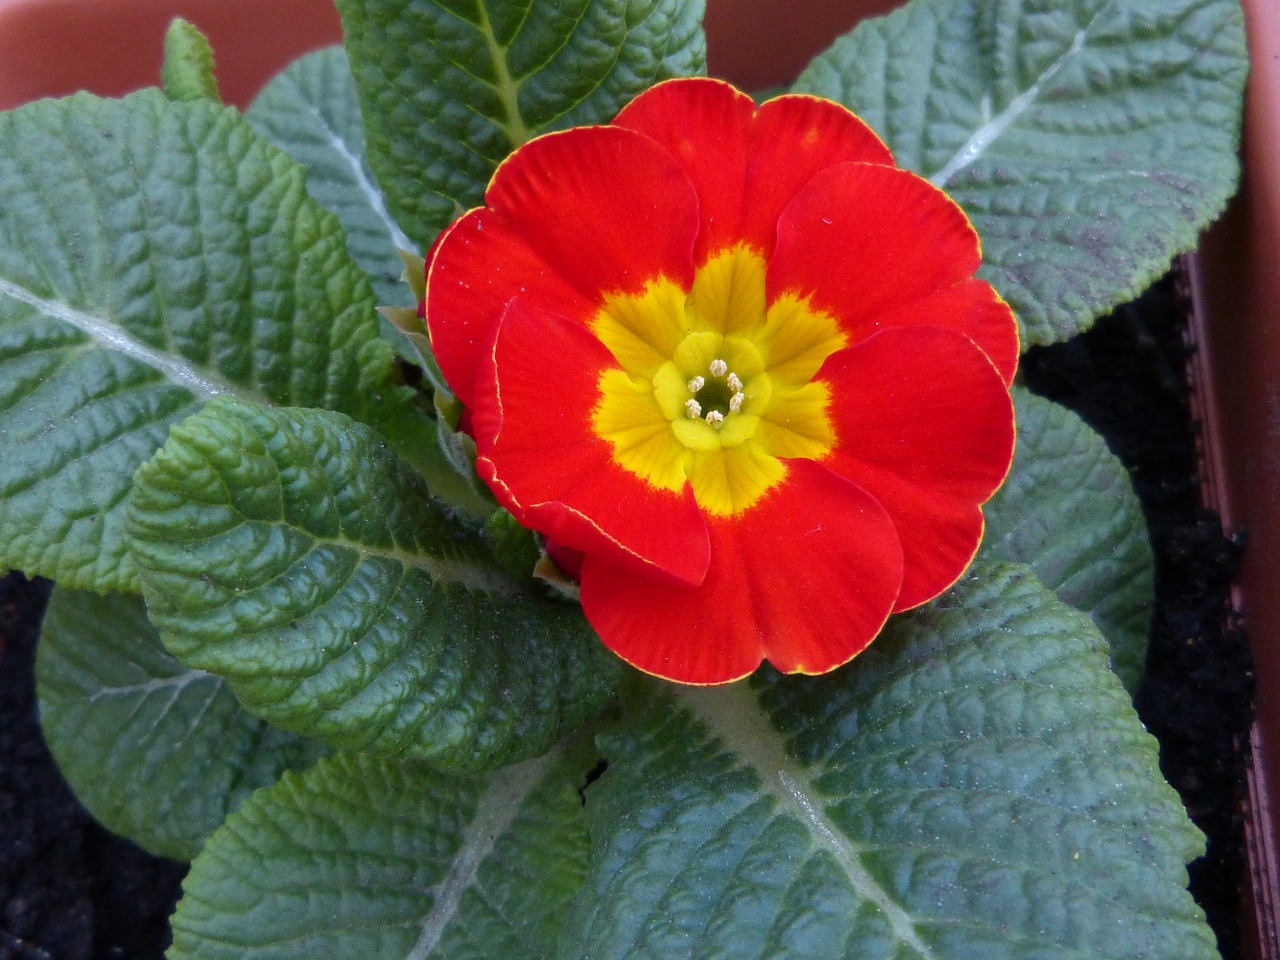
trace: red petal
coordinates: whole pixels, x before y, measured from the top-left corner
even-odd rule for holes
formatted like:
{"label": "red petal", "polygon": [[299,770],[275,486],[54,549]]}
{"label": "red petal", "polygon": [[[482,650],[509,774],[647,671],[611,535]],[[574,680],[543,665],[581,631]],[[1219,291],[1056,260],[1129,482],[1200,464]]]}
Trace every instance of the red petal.
{"label": "red petal", "polygon": [[929,600],[957,580],[978,548],[983,526],[980,508],[1007,475],[1014,447],[1014,414],[1007,388],[989,359],[967,338],[950,330],[914,327],[890,329],[830,356],[817,376],[830,384],[829,412],[839,442],[823,463],[872,494],[891,515],[898,531],[904,554],[904,581],[895,609],[907,609]]}
{"label": "red petal", "polygon": [[688,287],[692,281],[692,250],[697,231],[697,200],[692,186],[669,153],[645,137],[614,127],[576,128],[535,139],[517,150],[498,168],[486,194],[487,209],[472,210],[445,230],[429,255],[424,309],[434,352],[447,381],[466,406],[475,402],[475,376],[507,302],[518,296],[534,306],[588,324],[607,293],[638,291],[662,273]]}
{"label": "red petal", "polygon": [[584,557],[581,551],[570,548],[560,544],[553,540],[545,539],[544,544],[545,551],[561,573],[572,580],[580,582],[582,565]]}
{"label": "red petal", "polygon": [[[970,279],[980,263],[979,239],[961,209],[945,194],[915,174],[889,166],[851,163],[828,168],[817,175],[790,203],[779,219],[777,248],[769,263],[767,287],[770,304],[785,291],[811,298],[811,306],[834,316],[853,342],[875,333],[875,319]],[[1016,346],[1016,331],[1008,332]]]}
{"label": "red petal", "polygon": [[927,488],[904,483],[900,477],[861,463],[857,470],[844,470],[840,464],[830,463],[833,469],[842,473],[856,474],[869,490],[875,488],[877,499],[897,524],[904,556],[904,573],[902,587],[893,612],[910,610],[935,598],[958,580],[972,561],[980,546],[985,526],[981,506],[976,502],[950,498]]}
{"label": "red petal", "polygon": [[583,564],[581,596],[585,614],[608,647],[645,672],[686,683],[706,684],[728,682],[752,672],[765,657],[783,672],[822,673],[842,664],[864,649],[880,630],[894,604],[903,571],[901,552],[891,520],[870,496],[811,460],[787,461],[788,477],[739,517],[710,521],[711,564],[700,586],[671,586],[633,575],[606,560],[588,555]]}
{"label": "red petal", "polygon": [[617,365],[609,351],[582,326],[514,300],[500,324],[474,413],[479,472],[502,502],[523,523],[567,547],[607,557],[627,570],[674,582],[701,583],[709,561],[708,533],[689,486],[676,493],[657,489],[613,462],[611,445],[592,431],[592,412],[599,399],[598,383],[601,372]]}
{"label": "red petal", "polygon": [[576,128],[542,136],[524,145],[500,165],[486,193],[486,205],[508,221],[534,252],[584,296],[598,305],[605,294],[641,292],[647,283],[662,275],[688,289],[693,279],[693,250],[698,230],[698,201],[693,185],[669,152],[647,137],[617,126]]}
{"label": "red petal", "polygon": [[927,326],[953,329],[969,337],[983,350],[1000,373],[1006,386],[1011,384],[1017,368],[1020,350],[1017,322],[1010,308],[988,283],[975,277],[955,284],[941,291],[877,315],[868,326],[875,330],[907,326]]}
{"label": "red petal", "polygon": [[773,248],[777,219],[787,204],[815,173],[834,164],[853,161],[893,164],[891,153],[875,133],[852,112],[830,101],[803,95],[782,96],[767,102],[756,111],[752,100],[729,84],[709,78],[686,78],[662,82],[639,96],[620,112],[614,124],[643,133],[660,143],[681,163],[698,192],[702,224],[694,262],[701,264],[710,254],[744,241],[766,255]]}
{"label": "red petal", "polygon": [[752,99],[725,82],[706,78],[686,78],[659,83],[626,105],[613,123],[641,133],[659,142],[679,161],[695,187],[700,202],[701,228],[694,260],[700,265],[709,254],[739,242],[747,156],[755,107]]}
{"label": "red petal", "polygon": [[823,169],[846,162],[861,162],[893,165],[893,155],[871,128],[849,110],[831,101],[805,95],[788,95],[769,100],[760,107],[754,125],[746,187],[742,239],[768,256],[774,248],[779,218],[801,189]]}
{"label": "red petal", "polygon": [[475,382],[507,303],[517,295],[532,306],[586,323],[594,314],[597,306],[572,287],[537,254],[519,234],[499,216],[486,209],[474,209],[441,233],[428,257],[424,309],[433,352],[446,380],[467,407],[475,403]]}

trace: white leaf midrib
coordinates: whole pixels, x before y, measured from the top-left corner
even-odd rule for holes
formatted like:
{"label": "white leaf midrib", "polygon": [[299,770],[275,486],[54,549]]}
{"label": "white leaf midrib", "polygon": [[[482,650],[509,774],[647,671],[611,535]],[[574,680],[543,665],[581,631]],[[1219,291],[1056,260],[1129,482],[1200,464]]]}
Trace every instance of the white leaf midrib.
{"label": "white leaf midrib", "polygon": [[170,382],[203,400],[226,394],[264,405],[270,404],[267,399],[244,385],[235,384],[193,363],[182,356],[164,352],[144,343],[128,330],[104,315],[94,314],[61,301],[47,299],[20,285],[0,276],[0,299],[12,299],[31,307],[47,318],[66,324],[80,331],[104,348],[121,354],[154,370]]}
{"label": "white leaf midrib", "polygon": [[140,683],[117,686],[101,686],[87,698],[87,702],[92,703],[106,697],[117,697],[136,696],[144,698],[159,690],[174,689],[180,692],[192,683],[207,679],[218,680],[215,676],[207,671],[196,669],[187,669],[180,673],[160,678],[152,678]]}
{"label": "white leaf midrib", "polygon": [[983,122],[947,162],[928,179],[937,187],[944,187],[962,170],[978,160],[1003,133],[1036,102],[1044,85],[1054,77],[1083,47],[1093,26],[1112,3],[1106,3],[1100,7],[1086,25],[1077,31],[1067,49],[1045,68],[1034,81],[997,114],[990,114],[990,91],[984,95],[982,106]]}
{"label": "white leaf midrib", "polygon": [[405,960],[425,960],[435,949],[448,926],[456,917],[463,894],[474,885],[480,868],[500,838],[506,834],[520,811],[526,798],[543,778],[560,751],[554,752],[504,769],[494,774],[488,787],[477,804],[473,818],[464,830],[461,843],[448,872],[435,887],[435,900],[422,922],[419,937]]}
{"label": "white leaf midrib", "polygon": [[925,960],[935,960],[935,955],[919,934],[911,915],[862,867],[860,847],[840,831],[824,810],[822,800],[809,772],[786,753],[781,737],[747,685],[741,682],[719,687],[681,687],[675,697],[746,767],[761,780],[764,788],[781,802],[782,808],[804,825],[817,847],[833,857],[857,894],[876,905],[888,922],[895,937]]}
{"label": "white leaf midrib", "polygon": [[401,229],[389,213],[383,192],[370,180],[360,157],[329,122],[317,105],[308,101],[299,88],[299,94],[329,147],[338,155],[349,170],[357,189],[375,216],[382,225],[391,242],[396,248],[414,253],[420,252],[417,246]]}

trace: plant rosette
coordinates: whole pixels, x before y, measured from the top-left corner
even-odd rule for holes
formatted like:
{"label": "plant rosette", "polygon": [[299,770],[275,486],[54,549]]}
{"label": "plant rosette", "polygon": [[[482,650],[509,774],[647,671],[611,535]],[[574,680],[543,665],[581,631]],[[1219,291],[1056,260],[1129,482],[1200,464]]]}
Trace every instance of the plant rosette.
{"label": "plant rosette", "polygon": [[1232,193],[1246,57],[1235,0],[1064,0],[1034,4],[923,0],[861,25],[812,62],[789,93],[756,100],[703,72],[702,4],[693,0],[480,3],[464,11],[425,0],[339,0],[346,44],[296,61],[242,114],[219,103],[207,43],[180,21],[167,39],[163,87],[110,101],[81,94],[0,114],[0,546],[5,564],[57,580],[37,664],[43,730],[66,777],[95,816],[150,850],[191,859],[170,957],[565,957],[1214,957],[1214,938],[1186,890],[1185,864],[1203,848],[1129,703],[1142,669],[1152,573],[1145,528],[1125,471],[1081,420],[1013,384],[1020,347],[1068,339],[1159,275]]}

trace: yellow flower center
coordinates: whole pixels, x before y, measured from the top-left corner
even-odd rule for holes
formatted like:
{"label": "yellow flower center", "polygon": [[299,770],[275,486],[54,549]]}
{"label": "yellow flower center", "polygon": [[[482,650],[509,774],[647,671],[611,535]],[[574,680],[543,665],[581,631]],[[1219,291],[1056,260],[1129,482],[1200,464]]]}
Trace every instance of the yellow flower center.
{"label": "yellow flower center", "polygon": [[714,516],[731,516],[750,508],[768,489],[785,479],[787,458],[822,459],[837,442],[828,414],[828,386],[812,380],[826,358],[846,342],[834,319],[786,293],[765,309],[765,261],[748,247],[739,246],[716,253],[698,270],[691,292],[662,277],[651,282],[642,294],[611,296],[592,322],[592,330],[610,350],[621,367],[601,373],[598,400],[591,417],[595,433],[611,443],[615,462],[659,489],[678,491],[689,481],[700,508]]}

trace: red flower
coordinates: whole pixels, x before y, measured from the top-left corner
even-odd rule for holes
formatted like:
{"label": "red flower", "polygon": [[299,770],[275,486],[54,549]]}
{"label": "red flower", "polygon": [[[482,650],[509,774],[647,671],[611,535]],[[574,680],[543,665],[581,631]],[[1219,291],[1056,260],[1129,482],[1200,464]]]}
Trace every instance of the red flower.
{"label": "red flower", "polygon": [[586,616],[607,646],[644,671],[688,683],[718,683],[745,676],[765,659],[786,672],[821,673],[850,660],[875,637],[889,614],[929,601],[956,580],[973,558],[984,526],[980,507],[1003,481],[1013,453],[1013,414],[1007,388],[1019,355],[1015,320],[1005,302],[974,273],[980,262],[979,238],[958,206],[924,179],[895,167],[888,149],[864,123],[839,105],[811,97],[783,96],[759,106],[727,84],[705,78],[663,82],[631,102],[611,125],[555,132],[525,144],[500,166],[486,192],[486,206],[466,213],[442,234],[428,261],[424,313],[441,370],[471,413],[481,475],[520,522],[583,554],[580,595]]}

